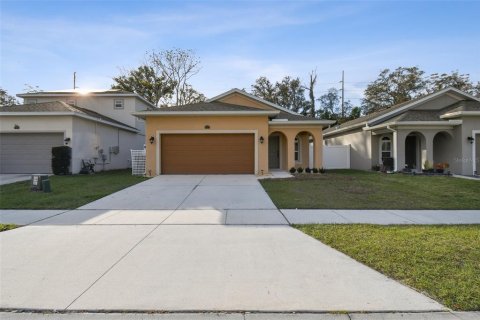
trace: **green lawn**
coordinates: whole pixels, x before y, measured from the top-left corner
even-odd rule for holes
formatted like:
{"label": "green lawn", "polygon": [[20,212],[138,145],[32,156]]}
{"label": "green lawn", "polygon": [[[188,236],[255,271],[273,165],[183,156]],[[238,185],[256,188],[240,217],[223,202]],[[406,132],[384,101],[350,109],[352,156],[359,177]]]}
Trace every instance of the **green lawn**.
{"label": "green lawn", "polygon": [[0,209],[73,209],[110,194],[130,186],[146,180],[147,178],[131,175],[131,170],[116,170],[102,172],[89,175],[51,176],[50,181],[52,193],[34,192],[30,192],[30,181],[19,182],[11,184],[0,186]]}
{"label": "green lawn", "polygon": [[374,172],[351,170],[331,170],[324,174],[305,174],[285,179],[269,179],[261,180],[261,183],[277,207],[287,209],[302,208],[355,209],[480,209],[480,181],[475,181],[443,176],[415,176],[399,174],[385,174]]}
{"label": "green lawn", "polygon": [[0,224],[0,232],[6,231],[17,228],[18,226],[14,224]]}
{"label": "green lawn", "polygon": [[480,225],[458,226],[384,226],[362,225],[304,225],[295,227],[307,234],[367,265],[426,294],[450,308],[463,311],[480,310]]}

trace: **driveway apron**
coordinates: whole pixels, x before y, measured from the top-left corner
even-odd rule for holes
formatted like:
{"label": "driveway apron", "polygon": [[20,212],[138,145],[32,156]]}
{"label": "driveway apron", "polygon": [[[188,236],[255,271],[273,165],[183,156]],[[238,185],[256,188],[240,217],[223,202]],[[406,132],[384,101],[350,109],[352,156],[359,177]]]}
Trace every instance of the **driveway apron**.
{"label": "driveway apron", "polygon": [[1,233],[0,307],[18,309],[141,311],[355,311],[418,311],[445,310],[443,306],[429,298],[375,271],[289,226],[284,216],[274,205],[255,177],[247,175],[213,176],[159,176],[91,203],[81,208],[53,216],[24,227]]}

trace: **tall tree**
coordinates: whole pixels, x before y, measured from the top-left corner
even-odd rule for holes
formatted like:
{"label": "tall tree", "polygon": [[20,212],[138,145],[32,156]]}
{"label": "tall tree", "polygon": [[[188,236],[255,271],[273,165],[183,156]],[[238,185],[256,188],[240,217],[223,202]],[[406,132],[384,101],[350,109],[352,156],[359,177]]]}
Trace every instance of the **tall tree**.
{"label": "tall tree", "polygon": [[7,91],[0,87],[0,106],[9,106],[14,105],[19,103],[16,97],[9,95]]}
{"label": "tall tree", "polygon": [[318,112],[318,117],[322,119],[333,120],[337,120],[339,116],[340,108],[339,104],[341,99],[339,95],[339,90],[334,88],[330,88],[327,93],[319,97],[318,100],[320,104],[320,108]]}
{"label": "tall tree", "polygon": [[316,114],[315,98],[314,91],[317,80],[317,76],[316,69],[311,71],[309,79],[309,84],[308,89],[310,102],[309,109],[307,115],[313,118]]}
{"label": "tall tree", "polygon": [[263,99],[273,103],[277,103],[277,89],[275,85],[267,78],[263,76],[259,78],[255,80],[255,82],[251,87],[252,94]]}
{"label": "tall tree", "polygon": [[158,107],[163,103],[165,104],[172,96],[174,87],[174,83],[165,76],[161,71],[155,70],[152,66],[146,65],[142,65],[136,69],[127,71],[123,71],[122,75],[113,78],[115,84],[112,85],[112,88],[136,93]]}
{"label": "tall tree", "polygon": [[427,80],[427,92],[429,93],[444,89],[444,88],[453,87],[473,95],[479,93],[473,82],[470,79],[470,74],[461,74],[457,71],[453,71],[449,74],[445,73],[440,74],[438,73],[434,73],[429,76]]}
{"label": "tall tree", "polygon": [[306,107],[308,106],[305,97],[305,90],[301,83],[300,78],[292,78],[286,75],[281,81],[276,83],[277,93],[277,103],[281,106],[288,109],[298,113],[305,113]]}
{"label": "tall tree", "polygon": [[173,96],[173,104],[178,106],[188,103],[201,101],[203,95],[198,94],[198,92],[192,89],[190,84],[188,82],[192,76],[196,75],[200,70],[200,61],[192,50],[188,50],[177,48],[168,50],[156,51],[151,51],[148,55],[149,60],[157,71],[163,73],[170,82],[174,83]]}
{"label": "tall tree", "polygon": [[400,67],[392,71],[389,69],[385,69],[381,71],[377,79],[368,85],[364,93],[365,97],[362,104],[366,114],[384,109],[396,104],[407,101],[425,94],[427,81],[423,78],[424,72],[417,67]]}

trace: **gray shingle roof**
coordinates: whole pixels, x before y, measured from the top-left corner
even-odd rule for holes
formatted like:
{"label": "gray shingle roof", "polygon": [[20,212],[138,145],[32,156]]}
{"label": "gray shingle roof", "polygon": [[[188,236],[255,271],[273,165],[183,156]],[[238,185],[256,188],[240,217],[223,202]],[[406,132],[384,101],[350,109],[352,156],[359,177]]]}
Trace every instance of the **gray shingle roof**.
{"label": "gray shingle roof", "polygon": [[50,102],[45,102],[33,104],[16,105],[12,106],[4,107],[0,107],[0,112],[74,112],[80,114],[86,115],[92,117],[115,124],[130,128],[136,130],[136,128],[130,126],[124,123],[103,115],[94,111],[76,106],[70,105],[62,101],[52,101]]}
{"label": "gray shingle roof", "polygon": [[[185,112],[220,111],[228,112],[229,111],[257,111],[262,112],[267,110],[251,107],[245,106],[226,103],[220,102],[202,102],[198,103],[179,106],[168,107],[164,107],[156,109],[150,109],[147,111],[156,111],[161,113],[166,112]],[[272,109],[271,111],[277,111],[280,113],[272,118],[275,119],[286,119],[290,121],[311,121],[316,119],[308,117],[298,114],[292,114],[284,111]]]}

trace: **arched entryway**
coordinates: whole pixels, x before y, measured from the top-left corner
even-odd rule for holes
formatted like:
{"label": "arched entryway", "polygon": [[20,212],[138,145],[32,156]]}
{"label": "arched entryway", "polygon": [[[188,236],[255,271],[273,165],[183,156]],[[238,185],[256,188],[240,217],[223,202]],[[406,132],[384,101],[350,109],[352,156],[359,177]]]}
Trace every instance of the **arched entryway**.
{"label": "arched entryway", "polygon": [[287,165],[287,156],[286,152],[287,148],[286,143],[287,145],[287,138],[282,132],[276,131],[269,134],[268,147],[268,152],[269,170],[288,170]]}
{"label": "arched entryway", "polygon": [[310,168],[314,167],[315,159],[315,142],[314,137],[310,132],[306,131],[302,131],[297,134],[294,141],[295,145],[294,146],[294,151],[295,167]]}
{"label": "arched entryway", "polygon": [[433,160],[435,164],[441,164],[445,165],[446,163],[450,164],[452,161],[452,152],[451,154],[453,139],[451,134],[445,131],[441,131],[436,134],[433,139]]}
{"label": "arched entryway", "polygon": [[407,135],[405,142],[405,164],[406,168],[414,170],[421,170],[424,162],[427,158],[426,147],[426,138],[422,133],[418,132],[412,132]]}

